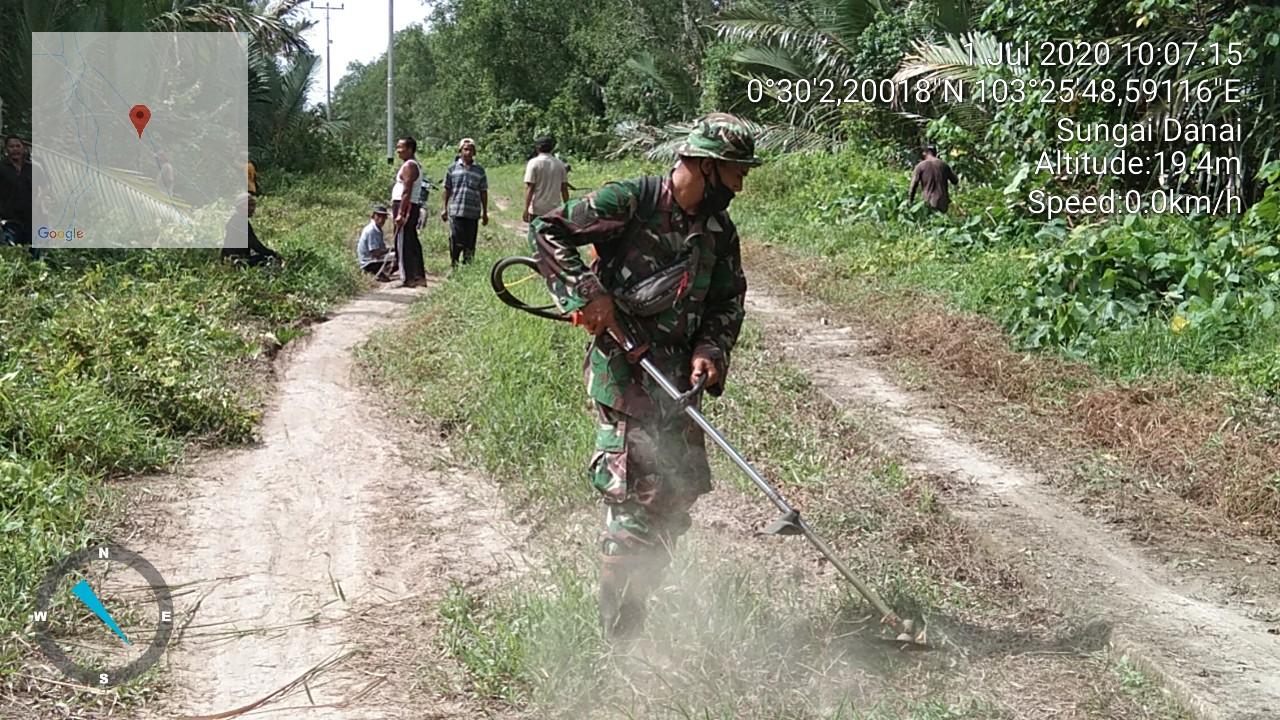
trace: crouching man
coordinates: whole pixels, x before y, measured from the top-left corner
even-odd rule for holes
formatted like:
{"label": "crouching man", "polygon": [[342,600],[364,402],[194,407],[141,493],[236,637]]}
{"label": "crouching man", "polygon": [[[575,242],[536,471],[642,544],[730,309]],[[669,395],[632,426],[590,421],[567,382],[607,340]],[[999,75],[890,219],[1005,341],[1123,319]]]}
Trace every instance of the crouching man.
{"label": "crouching man", "polygon": [[375,204],[372,209],[369,222],[363,229],[356,248],[358,262],[363,272],[374,275],[375,279],[380,282],[390,281],[394,264],[385,243],[383,228],[389,215],[387,207],[382,204]]}
{"label": "crouching man", "polygon": [[[225,262],[229,261],[236,266],[268,266],[273,265],[283,268],[285,264],[283,256],[261,243],[257,237],[251,223],[246,219],[254,217],[256,207],[256,199],[247,192],[237,196],[237,212],[228,222],[225,229],[226,239],[221,254],[221,260]],[[237,221],[240,212],[245,213],[246,220],[243,233]]]}

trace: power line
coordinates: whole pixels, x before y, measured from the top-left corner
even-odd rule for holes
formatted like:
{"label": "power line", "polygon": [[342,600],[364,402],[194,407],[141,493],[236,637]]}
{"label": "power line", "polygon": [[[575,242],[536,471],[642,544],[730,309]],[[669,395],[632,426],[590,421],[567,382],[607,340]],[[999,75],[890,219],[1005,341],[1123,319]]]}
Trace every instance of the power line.
{"label": "power line", "polygon": [[344,9],[344,4],[340,4],[336,7],[326,4],[318,7],[313,1],[310,9],[323,9],[325,13],[326,37],[326,119],[331,120],[331,48],[332,41],[330,39],[330,10],[340,10]]}

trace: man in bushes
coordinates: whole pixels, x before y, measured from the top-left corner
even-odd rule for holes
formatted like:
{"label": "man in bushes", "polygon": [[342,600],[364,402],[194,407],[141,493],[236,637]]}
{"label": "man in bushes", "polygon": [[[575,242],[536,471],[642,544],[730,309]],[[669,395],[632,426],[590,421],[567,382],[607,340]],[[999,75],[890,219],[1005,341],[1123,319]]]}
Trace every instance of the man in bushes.
{"label": "man in bushes", "polygon": [[[639,343],[649,343],[654,361],[685,392],[701,379],[712,396],[722,394],[730,356],[743,323],[746,283],[740,259],[739,238],[726,210],[750,170],[763,162],[754,154],[755,138],[746,124],[729,114],[713,113],[700,119],[678,150],[679,161],[667,176],[615,181],[532,220],[529,233],[539,267],[558,306],[565,312],[579,312],[586,329],[596,338],[587,350],[586,383],[598,423],[588,477],[606,507],[602,537],[600,607],[606,634],[612,638],[629,636],[642,625],[649,597],[669,563],[673,546],[691,525],[689,510],[699,496],[712,489],[703,433],[639,367],[632,365],[614,337],[628,331]],[[590,244],[598,257],[589,267],[579,250]]]}
{"label": "man in bushes", "polygon": [[949,183],[958,185],[959,180],[949,165],[940,159],[935,146],[928,146],[923,149],[923,160],[915,166],[909,190],[909,202],[914,203],[917,190],[922,191],[923,198],[928,205],[936,211],[946,213],[950,206]]}
{"label": "man in bushes", "polygon": [[37,258],[41,257],[41,250],[35,248],[33,241],[33,204],[43,205],[48,202],[48,185],[41,167],[32,161],[23,140],[15,135],[9,135],[4,140],[4,160],[0,162],[0,217],[7,221],[7,230],[12,234],[14,242],[28,246],[32,257]]}

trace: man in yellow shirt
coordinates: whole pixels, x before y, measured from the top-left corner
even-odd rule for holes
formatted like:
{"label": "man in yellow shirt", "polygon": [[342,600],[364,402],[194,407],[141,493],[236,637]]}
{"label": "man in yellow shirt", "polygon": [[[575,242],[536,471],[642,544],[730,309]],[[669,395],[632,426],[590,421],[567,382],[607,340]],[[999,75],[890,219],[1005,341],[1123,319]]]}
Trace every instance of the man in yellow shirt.
{"label": "man in yellow shirt", "polygon": [[253,196],[257,196],[261,194],[259,188],[256,168],[249,158],[247,152],[242,154],[242,162],[245,166],[247,175],[247,191]]}

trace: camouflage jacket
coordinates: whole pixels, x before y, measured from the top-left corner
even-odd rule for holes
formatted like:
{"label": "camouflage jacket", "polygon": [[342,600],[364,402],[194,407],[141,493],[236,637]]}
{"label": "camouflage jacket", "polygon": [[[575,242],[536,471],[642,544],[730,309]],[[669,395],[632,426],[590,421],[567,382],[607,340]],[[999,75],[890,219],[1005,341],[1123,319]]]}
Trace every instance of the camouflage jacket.
{"label": "camouflage jacket", "polygon": [[[723,379],[743,322],[746,281],[741,264],[739,235],[726,212],[706,218],[687,215],[673,199],[670,175],[662,179],[655,209],[645,224],[635,223],[642,183],[637,179],[609,183],[592,193],[573,200],[531,222],[529,236],[541,271],[558,306],[565,312],[577,311],[594,298],[627,287],[686,257],[692,266],[673,306],[649,317],[619,316],[640,342],[649,342],[655,362],[680,389],[688,389],[692,354],[700,348],[719,350],[717,361]],[[636,418],[651,418],[656,408],[652,398],[665,398],[663,391],[635,366],[607,333],[589,344],[584,368],[589,395],[598,402]],[[588,265],[578,249],[592,245],[598,257]],[[724,385],[707,390],[718,396]]]}

